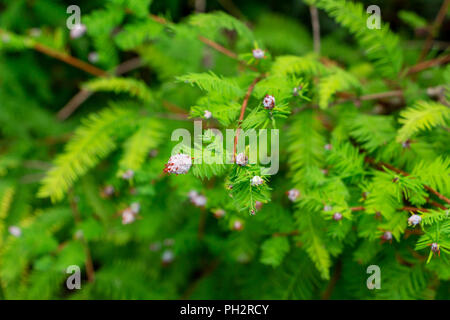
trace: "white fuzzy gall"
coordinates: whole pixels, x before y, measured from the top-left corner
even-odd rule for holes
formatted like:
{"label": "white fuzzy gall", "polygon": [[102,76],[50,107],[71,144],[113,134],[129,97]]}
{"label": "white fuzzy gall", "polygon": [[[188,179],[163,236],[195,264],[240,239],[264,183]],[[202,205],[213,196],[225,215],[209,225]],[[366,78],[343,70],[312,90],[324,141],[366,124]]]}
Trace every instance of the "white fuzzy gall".
{"label": "white fuzzy gall", "polygon": [[83,24],[76,24],[70,31],[70,35],[72,39],[74,39],[79,38],[83,36],[87,29],[85,25]]}
{"label": "white fuzzy gall", "polygon": [[240,165],[241,166],[246,166],[248,162],[248,157],[243,153],[239,153],[236,157],[236,164]]}
{"label": "white fuzzy gall", "polygon": [[253,49],[252,52],[254,58],[257,59],[263,59],[265,54],[264,55],[264,51],[260,49]]}
{"label": "white fuzzy gall", "polygon": [[123,179],[128,180],[132,179],[134,176],[134,171],[130,169],[129,169],[123,173],[122,176]]}
{"label": "white fuzzy gall", "polygon": [[88,56],[88,61],[91,63],[97,63],[99,60],[99,54],[96,52],[90,52]]}
{"label": "white fuzzy gall", "polygon": [[288,197],[290,201],[295,202],[300,195],[300,194],[299,190],[294,188],[295,189],[291,189],[288,191],[287,192]]}
{"label": "white fuzzy gall", "polygon": [[212,117],[212,113],[208,110],[206,110],[205,109],[204,114],[205,119],[210,119]]}
{"label": "white fuzzy gall", "polygon": [[383,234],[382,239],[388,241],[392,240],[392,233],[389,231],[387,231]]}
{"label": "white fuzzy gall", "polygon": [[164,264],[168,264],[172,262],[173,262],[174,258],[174,254],[172,250],[165,250],[162,255],[162,261]]}
{"label": "white fuzzy gall", "polygon": [[206,205],[207,200],[205,196],[203,195],[198,195],[192,198],[191,197],[191,202],[196,206],[198,207],[202,207]]}
{"label": "white fuzzy gall", "polygon": [[135,221],[135,215],[133,211],[131,209],[127,208],[122,213],[122,224],[129,224]]}
{"label": "white fuzzy gall", "polygon": [[251,185],[254,186],[258,186],[264,183],[264,181],[261,177],[257,176],[254,176],[251,180]]}
{"label": "white fuzzy gall", "polygon": [[191,167],[192,163],[192,159],[189,155],[179,153],[181,154],[177,154],[170,157],[168,162],[165,166],[164,172],[171,174],[171,173],[176,174],[186,174],[189,170]]}
{"label": "white fuzzy gall", "polygon": [[414,214],[413,216],[412,214],[412,216],[408,218],[408,224],[411,225],[416,225],[420,223],[422,219],[419,215]]}
{"label": "white fuzzy gall", "polygon": [[226,212],[222,209],[218,209],[214,211],[213,212],[214,216],[217,218],[223,218],[221,217],[225,216]]}
{"label": "white fuzzy gall", "polygon": [[439,251],[439,244],[437,243],[432,243],[431,246],[431,250],[435,253],[439,253],[440,249]]}
{"label": "white fuzzy gall", "polygon": [[237,220],[233,223],[233,229],[239,231],[243,229],[243,226],[241,221]]}
{"label": "white fuzzy gall", "polygon": [[137,202],[135,202],[130,205],[130,210],[135,214],[139,213],[140,209],[140,204]]}
{"label": "white fuzzy gall", "polygon": [[198,196],[198,192],[195,190],[191,190],[190,192],[189,190],[188,196],[191,201],[192,201],[193,198],[197,196]]}
{"label": "white fuzzy gall", "polygon": [[264,108],[269,109],[273,109],[275,106],[275,100],[274,96],[270,95],[266,95],[263,100],[263,102]]}
{"label": "white fuzzy gall", "polygon": [[335,214],[334,212],[333,218],[336,222],[337,221],[341,220],[343,216],[342,215],[340,212],[336,212]]}
{"label": "white fuzzy gall", "polygon": [[20,237],[22,233],[22,232],[20,228],[16,226],[10,226],[8,229],[9,233],[15,237]]}
{"label": "white fuzzy gall", "polygon": [[263,206],[263,202],[259,201],[255,201],[255,208],[257,211],[261,210]]}

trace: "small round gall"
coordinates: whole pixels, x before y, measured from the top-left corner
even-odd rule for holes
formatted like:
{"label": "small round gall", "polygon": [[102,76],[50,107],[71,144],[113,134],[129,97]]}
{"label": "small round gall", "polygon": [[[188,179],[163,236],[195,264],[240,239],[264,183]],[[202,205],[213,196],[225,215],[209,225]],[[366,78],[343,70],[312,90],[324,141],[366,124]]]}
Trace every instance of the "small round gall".
{"label": "small round gall", "polygon": [[342,220],[343,217],[341,213],[340,212],[336,212],[335,214],[334,212],[333,218],[335,221],[339,221]]}
{"label": "small round gall", "polygon": [[83,24],[75,24],[70,31],[70,35],[72,39],[76,39],[82,37],[86,31],[87,29],[85,25]]}
{"label": "small round gall", "polygon": [[243,229],[243,225],[241,221],[237,220],[233,223],[233,229],[237,231],[241,231]]}
{"label": "small round gall", "polygon": [[259,201],[255,201],[255,208],[257,211],[261,210],[263,206],[263,202]]}
{"label": "small round gall", "polygon": [[162,259],[161,257],[163,264],[165,264],[166,265],[172,263],[175,257],[173,251],[171,250],[165,250],[162,255]]}
{"label": "small round gall", "polygon": [[170,157],[167,164],[166,163],[164,171],[165,173],[174,174],[185,174],[188,172],[192,165],[192,159],[189,155],[180,153]]}
{"label": "small round gall", "polygon": [[274,108],[275,106],[275,100],[274,96],[270,95],[266,95],[263,100],[263,104],[265,109],[269,109],[270,110]]}
{"label": "small round gall", "polygon": [[206,119],[210,119],[212,117],[212,113],[208,110],[205,110],[204,113],[204,118]]}
{"label": "small round gall", "polygon": [[432,243],[431,246],[431,251],[435,253],[439,253],[439,244],[437,243]]}
{"label": "small round gall", "polygon": [[19,237],[21,236],[22,232],[20,228],[16,226],[10,226],[8,229],[9,233],[13,236],[15,237]]}
{"label": "small round gall", "polygon": [[243,153],[239,153],[236,157],[235,162],[236,160],[236,164],[242,166],[246,166],[248,163],[248,157]]}
{"label": "small round gall", "polygon": [[413,214],[415,215],[413,215],[408,218],[408,224],[410,225],[414,225],[414,226],[420,223],[422,219],[419,215]]}
{"label": "small round gall", "polygon": [[257,176],[254,176],[251,180],[251,185],[254,186],[258,186],[264,183],[264,181],[261,177]]}
{"label": "small round gall", "polygon": [[191,201],[195,206],[200,207],[204,207],[206,205],[207,199],[204,195],[198,195],[192,198],[191,197]]}
{"label": "small round gall", "polygon": [[131,180],[134,176],[134,171],[130,169],[129,169],[122,174],[122,178],[126,180]]}
{"label": "small round gall", "polygon": [[295,202],[300,195],[300,194],[299,190],[294,188],[295,189],[291,189],[288,191],[287,192],[288,197],[290,201]]}
{"label": "small round gall", "polygon": [[133,211],[131,209],[127,208],[122,213],[122,224],[129,224],[135,221],[135,215]]}
{"label": "small round gall", "polygon": [[89,62],[94,64],[98,62],[99,60],[99,54],[96,52],[90,52],[88,56],[88,60]]}
{"label": "small round gall", "polygon": [[265,55],[264,51],[260,49],[253,49],[252,52],[254,58],[257,59],[263,59]]}
{"label": "small round gall", "polygon": [[135,214],[139,213],[140,209],[140,204],[137,202],[135,202],[130,205],[130,210]]}
{"label": "small round gall", "polygon": [[392,233],[390,231],[386,231],[382,236],[382,239],[388,241],[392,240]]}
{"label": "small round gall", "polygon": [[218,209],[214,211],[213,210],[213,215],[218,219],[224,217],[226,213],[223,209]]}

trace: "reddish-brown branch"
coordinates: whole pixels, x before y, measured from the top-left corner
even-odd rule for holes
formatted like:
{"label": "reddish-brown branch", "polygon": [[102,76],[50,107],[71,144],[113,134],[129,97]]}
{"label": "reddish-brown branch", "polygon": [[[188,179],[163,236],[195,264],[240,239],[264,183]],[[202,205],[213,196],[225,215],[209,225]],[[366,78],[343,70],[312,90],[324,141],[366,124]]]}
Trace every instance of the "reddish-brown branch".
{"label": "reddish-brown branch", "polygon": [[[58,112],[57,117],[60,120],[64,120],[68,118],[77,108],[93,94],[93,92],[85,89],[82,89]],[[114,75],[119,76],[123,74],[138,68],[143,64],[141,59],[139,57],[135,57],[120,64],[115,68]]]}
{"label": "reddish-brown branch", "polygon": [[436,196],[440,199],[448,203],[449,205],[450,203],[450,199],[449,199],[441,194],[437,192],[437,191],[426,185],[424,185],[424,188],[435,195]]}
{"label": "reddish-brown branch", "polygon": [[[199,35],[198,37],[199,41],[203,42],[206,45],[227,56],[239,62],[240,64],[245,66],[254,71],[258,71],[255,67],[247,65],[246,63],[240,60],[239,61],[238,55],[234,52],[226,48],[214,41],[203,36]],[[161,17],[151,14],[150,13],[150,18],[157,22],[161,24],[167,24],[168,22],[167,20]]]}
{"label": "reddish-brown branch", "polygon": [[[224,54],[233,59],[238,59],[238,58],[237,54],[224,47],[217,43],[207,38],[200,35],[198,38],[200,41],[218,51]],[[168,22],[167,20],[163,18],[156,15],[150,14],[150,18],[156,22],[160,23],[161,24],[167,24]]]}
{"label": "reddish-brown branch", "polygon": [[444,0],[436,17],[435,20],[430,28],[426,41],[418,61],[422,61],[426,56],[431,48],[433,43],[433,38],[435,37],[438,30],[444,19],[447,12],[447,9],[450,4],[450,0]]}
{"label": "reddish-brown branch", "polygon": [[406,75],[409,75],[417,73],[424,70],[438,65],[442,65],[447,63],[450,62],[450,55],[444,55],[431,60],[424,61],[417,64],[408,69]]}
{"label": "reddish-brown branch", "polygon": [[[381,162],[376,163],[375,160],[369,157],[365,157],[365,161],[382,170],[384,166],[385,167],[392,171],[393,171],[404,176],[409,176],[409,173],[406,172],[391,165],[387,163]],[[424,185],[425,189],[432,193],[440,199],[450,204],[450,199],[449,199],[435,190],[429,186],[428,185]]]}
{"label": "reddish-brown branch", "polygon": [[35,50],[64,62],[86,72],[98,77],[103,77],[108,75],[107,72],[67,54],[59,52],[42,44],[37,43],[32,46]]}
{"label": "reddish-brown branch", "polygon": [[264,79],[264,75],[259,76],[253,80],[247,91],[243,101],[239,118],[238,122],[238,126],[236,132],[234,144],[234,147],[233,156],[235,156],[240,130],[240,126],[244,118],[245,113],[248,102],[248,101],[255,86],[263,77]]}
{"label": "reddish-brown branch", "polygon": [[60,120],[66,120],[77,108],[93,94],[93,92],[85,89],[81,89],[76,95],[72,97],[69,101],[57,114],[57,118]]}
{"label": "reddish-brown branch", "polygon": [[185,300],[189,298],[195,290],[200,282],[216,270],[220,263],[220,261],[219,260],[215,260],[202,271],[199,277],[192,282],[181,297],[181,299]]}
{"label": "reddish-brown branch", "polygon": [[200,35],[198,38],[200,41],[214,49],[231,58],[237,60],[238,58],[237,54],[224,47],[217,43],[211,40]]}
{"label": "reddish-brown branch", "polygon": [[330,298],[335,287],[340,277],[342,270],[342,264],[341,260],[338,260],[332,277],[326,289],[322,295],[322,299],[325,300],[331,299]]}
{"label": "reddish-brown branch", "polygon": [[419,208],[407,206],[405,206],[400,209],[401,210],[405,211],[420,212],[429,212],[429,210],[425,208]]}
{"label": "reddish-brown branch", "polygon": [[170,102],[166,100],[163,100],[162,103],[163,106],[168,110],[172,112],[180,115],[186,118],[188,117],[188,112],[185,110]]}
{"label": "reddish-brown branch", "polygon": [[292,230],[294,231],[286,232],[277,232],[271,235],[274,237],[288,236],[297,235],[299,234],[299,231],[297,230]]}

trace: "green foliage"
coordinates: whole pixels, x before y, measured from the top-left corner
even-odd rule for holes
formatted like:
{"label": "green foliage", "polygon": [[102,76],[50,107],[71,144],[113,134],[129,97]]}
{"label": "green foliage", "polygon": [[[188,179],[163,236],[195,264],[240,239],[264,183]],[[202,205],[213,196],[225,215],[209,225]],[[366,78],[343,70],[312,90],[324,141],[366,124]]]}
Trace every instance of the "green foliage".
{"label": "green foliage", "polygon": [[[410,27],[418,31],[435,19],[423,11],[423,18],[407,10],[396,14],[404,23],[399,23],[389,5],[382,8],[383,20],[392,19],[399,38],[384,21],[380,29],[367,29],[367,14],[362,3],[342,0],[309,0],[287,13],[281,5],[275,14],[254,0],[230,14],[221,11],[188,13],[193,4],[145,0],[112,0],[105,3],[84,1],[82,21],[88,27],[85,36],[73,40],[65,26],[66,12],[62,5],[50,0],[33,1],[0,1],[0,203],[0,297],[7,299],[385,299],[447,299],[450,276],[450,202],[449,100],[450,66],[444,66],[448,49],[431,49],[429,55],[437,58],[432,67],[416,72],[423,39],[414,40]],[[309,5],[320,9],[321,51],[313,53]],[[78,265],[82,273],[82,290],[71,291],[64,288],[69,265]],[[193,161],[186,171],[170,175],[170,157],[181,152]],[[382,290],[367,290],[368,265],[380,265]],[[95,51],[100,58],[86,69],[88,58]],[[97,77],[89,72],[94,65],[108,76]],[[275,98],[273,109],[262,102],[268,94]],[[252,55],[256,47],[265,51],[262,60]],[[219,6],[208,1],[207,11]]]}
{"label": "green foliage", "polygon": [[211,71],[209,73],[189,74],[183,76],[177,77],[177,80],[193,85],[197,85],[201,89],[210,93],[217,92],[220,90],[221,94],[225,99],[228,98],[232,99],[240,96],[244,93],[239,87],[235,81],[231,79],[227,79],[216,75]]}
{"label": "green foliage", "polygon": [[108,78],[100,78],[91,80],[83,85],[84,88],[94,92],[101,91],[111,91],[116,93],[120,93],[124,92],[129,94],[134,97],[138,98],[145,102],[152,102],[154,99],[153,94],[144,82],[134,79],[130,79],[118,77],[112,77]]}
{"label": "green foliage", "polygon": [[189,23],[197,27],[202,31],[209,35],[211,35],[215,38],[219,32],[223,29],[232,30],[236,31],[239,36],[248,41],[252,42],[253,38],[253,34],[244,23],[233,17],[220,11],[209,13],[193,15],[189,20]]}
{"label": "green foliage", "polygon": [[64,195],[78,178],[97,165],[100,160],[104,158],[116,148],[115,135],[123,133],[119,132],[132,124],[131,120],[137,116],[132,111],[122,109],[113,108],[103,110],[101,113],[92,115],[85,121],[83,126],[78,128],[73,137],[70,143],[66,145],[65,152],[58,157],[55,161],[55,167],[51,169],[47,176],[44,180],[38,194],[39,197],[51,197],[53,201],[61,200]]}
{"label": "green foliage", "polygon": [[415,13],[415,12],[404,10],[400,10],[398,13],[399,18],[402,20],[411,27],[416,29],[417,28],[423,28],[427,26],[427,21],[423,18]]}
{"label": "green foliage", "polygon": [[398,121],[402,124],[402,128],[398,131],[397,140],[399,142],[405,141],[420,131],[429,130],[434,127],[447,125],[450,118],[450,109],[442,104],[434,102],[418,101],[415,105],[401,112],[401,119]]}
{"label": "green foliage", "polygon": [[276,267],[280,265],[284,257],[289,251],[289,242],[287,238],[283,237],[276,237],[267,240],[262,244],[261,249],[262,250],[260,259],[262,263]]}
{"label": "green foliage", "polygon": [[369,58],[374,61],[375,67],[380,71],[382,75],[391,78],[397,76],[402,66],[403,60],[403,56],[397,36],[391,32],[386,24],[382,25],[381,29],[371,29],[367,28],[367,17],[361,3],[356,3],[344,0],[319,0],[314,2],[318,7],[324,10],[340,24],[346,28],[355,35],[359,43]]}

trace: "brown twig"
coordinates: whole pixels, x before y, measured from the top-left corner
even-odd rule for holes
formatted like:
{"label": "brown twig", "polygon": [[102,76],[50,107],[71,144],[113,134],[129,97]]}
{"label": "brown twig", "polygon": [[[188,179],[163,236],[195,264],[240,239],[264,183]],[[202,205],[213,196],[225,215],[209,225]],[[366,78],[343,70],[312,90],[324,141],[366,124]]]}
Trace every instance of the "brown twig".
{"label": "brown twig", "polygon": [[248,101],[255,86],[260,80],[264,78],[265,75],[261,75],[259,76],[253,80],[247,91],[243,101],[242,105],[238,122],[238,126],[236,132],[234,144],[234,150],[233,155],[235,156],[236,155],[236,151],[240,129],[241,124],[244,118],[245,113],[248,102]]}
{"label": "brown twig", "polygon": [[429,212],[429,210],[425,208],[419,208],[407,206],[405,206],[400,209],[401,210],[405,211],[420,212]]}
{"label": "brown twig", "polygon": [[245,17],[239,8],[234,4],[232,0],[218,0],[219,4],[221,4],[229,13],[242,20],[246,20]]}
{"label": "brown twig", "polygon": [[42,44],[36,43],[32,46],[35,50],[44,54],[57,59],[75,67],[97,77],[103,77],[107,76],[107,72],[94,66],[90,64],[80,60],[67,54],[59,52]]}
{"label": "brown twig", "polygon": [[238,59],[238,55],[235,53],[215,42],[211,40],[200,35],[199,34],[198,38],[200,41],[214,49],[231,58],[236,60]]}
{"label": "brown twig", "polygon": [[434,22],[430,28],[430,32],[428,34],[425,44],[418,60],[418,62],[422,61],[425,58],[433,44],[433,39],[436,35],[436,34],[444,19],[447,12],[447,9],[450,4],[450,0],[444,0],[436,17],[434,21]]}
{"label": "brown twig", "polygon": [[[69,102],[57,113],[57,118],[60,120],[65,120],[83,103],[93,94],[93,92],[85,89],[81,89],[75,96],[71,98]],[[139,57],[135,57],[120,64],[115,68],[114,75],[119,76],[123,74],[136,69],[142,66],[143,62]]]}
{"label": "brown twig", "polygon": [[170,111],[186,118],[188,117],[188,112],[185,110],[170,102],[166,100],[164,100],[163,99],[162,104],[166,109]]}
{"label": "brown twig", "polygon": [[[391,165],[387,163],[381,162],[376,163],[375,160],[369,157],[365,157],[365,161],[371,164],[380,169],[384,169],[382,168],[385,167],[392,171],[393,171],[404,176],[409,176],[409,173],[406,172]],[[432,193],[440,199],[450,204],[450,199],[449,199],[435,190],[429,186],[428,185],[424,185],[425,189]]]}
{"label": "brown twig", "polygon": [[409,68],[406,74],[407,76],[413,74],[417,73],[424,70],[438,65],[442,65],[447,63],[450,62],[450,55],[445,55],[443,56],[437,57],[437,58],[421,62]]}
{"label": "brown twig", "polygon": [[313,36],[314,52],[318,55],[320,55],[320,27],[318,13],[317,7],[316,7],[312,5],[308,8],[310,9],[311,20],[313,32]]}
{"label": "brown twig", "polygon": [[341,260],[338,260],[332,277],[330,280],[326,289],[322,295],[322,299],[325,300],[331,299],[330,298],[334,289],[341,274],[342,270],[342,264]]}
{"label": "brown twig", "polygon": [[[214,41],[203,36],[199,35],[197,38],[206,45],[227,56],[237,61],[242,65],[254,71],[258,71],[255,67],[247,65],[244,61],[239,60],[238,55],[234,52],[224,47],[218,43]],[[167,24],[168,22],[167,20],[161,17],[151,14],[150,13],[150,18],[157,22],[161,24]]]}
{"label": "brown twig", "polygon": [[282,237],[287,236],[298,235],[299,233],[299,231],[297,230],[292,230],[294,231],[286,232],[277,232],[272,234],[273,237]]}
{"label": "brown twig", "polygon": [[62,121],[66,120],[77,108],[93,94],[93,92],[85,89],[81,89],[76,95],[72,97],[69,101],[62,109],[58,111],[57,116],[58,119]]}
{"label": "brown twig", "polygon": [[219,260],[216,260],[206,267],[197,279],[192,282],[181,297],[180,299],[184,300],[189,299],[189,298],[195,290],[198,285],[204,278],[208,276],[219,266],[220,262]]}

